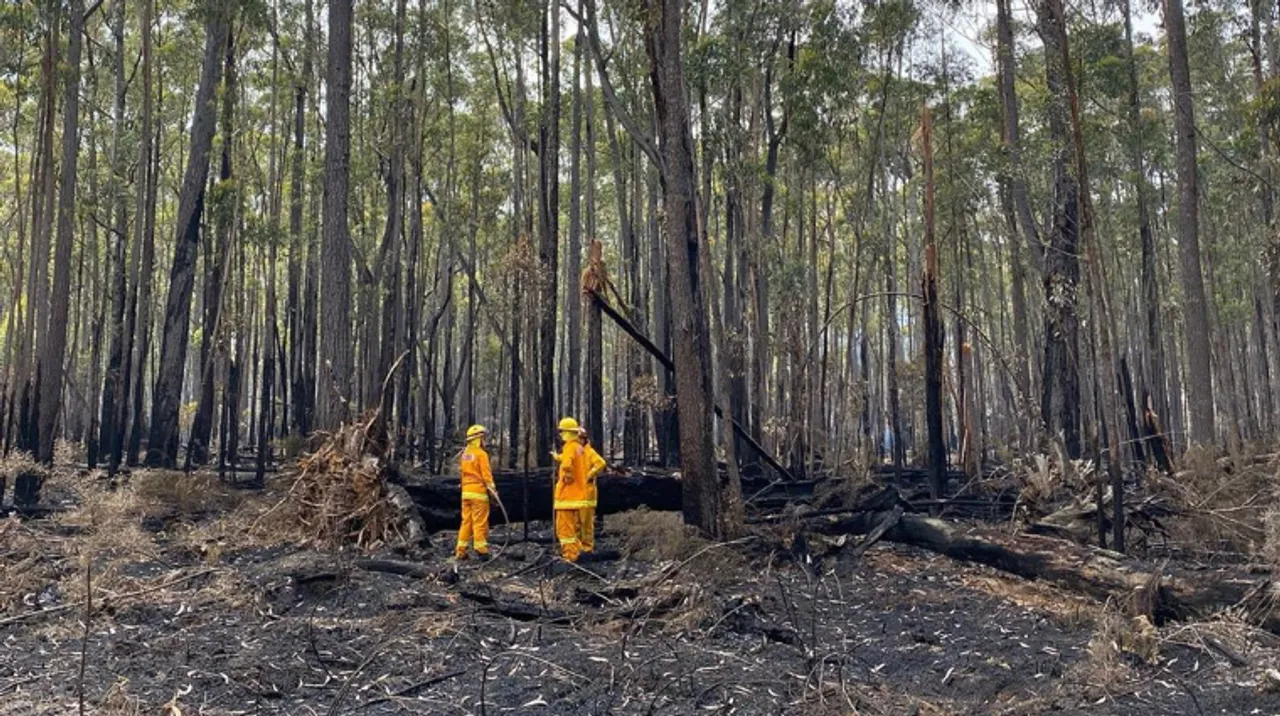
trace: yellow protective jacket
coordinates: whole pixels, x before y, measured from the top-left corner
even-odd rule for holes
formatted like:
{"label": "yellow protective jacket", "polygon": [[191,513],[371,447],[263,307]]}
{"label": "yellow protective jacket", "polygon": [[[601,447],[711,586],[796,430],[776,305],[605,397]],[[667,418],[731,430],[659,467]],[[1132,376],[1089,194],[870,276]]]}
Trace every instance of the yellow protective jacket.
{"label": "yellow protective jacket", "polygon": [[598,490],[597,482],[599,475],[607,468],[607,463],[589,443],[583,446],[586,465],[587,499],[591,507],[597,506]]}
{"label": "yellow protective jacket", "polygon": [[484,449],[477,444],[473,445],[469,444],[460,456],[460,466],[462,499],[468,499],[489,502],[489,489],[494,489],[494,481],[488,456]]}
{"label": "yellow protective jacket", "polygon": [[565,443],[560,454],[558,476],[554,491],[554,510],[575,510],[593,505],[588,497],[586,452],[580,443],[571,440]]}

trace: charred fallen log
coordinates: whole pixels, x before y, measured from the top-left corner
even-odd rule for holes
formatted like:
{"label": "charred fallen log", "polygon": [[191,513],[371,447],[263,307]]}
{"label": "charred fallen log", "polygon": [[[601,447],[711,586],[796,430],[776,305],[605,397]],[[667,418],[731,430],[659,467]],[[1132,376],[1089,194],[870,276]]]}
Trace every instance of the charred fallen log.
{"label": "charred fallen log", "polygon": [[[622,472],[606,471],[599,479],[599,496],[598,515],[608,515],[644,507],[655,511],[679,511],[682,506],[682,491],[678,473],[647,469]],[[511,522],[546,521],[552,519],[552,472],[550,468],[541,468],[524,471],[495,471],[495,483]],[[460,486],[458,476],[405,476],[399,480],[414,501],[429,531],[457,529],[460,519]],[[755,477],[743,477],[743,494],[758,499],[763,510],[771,505],[805,501],[812,498],[817,481],[805,480],[791,482]],[[491,510],[491,523],[504,524],[503,513],[495,503]]]}
{"label": "charred fallen log", "polygon": [[1273,633],[1280,633],[1280,613],[1271,608],[1280,592],[1270,580],[1254,577],[1241,570],[1222,569],[1196,571],[1152,568],[1112,552],[1047,537],[1031,535],[1012,536],[992,530],[967,530],[937,519],[911,514],[895,515],[886,507],[883,495],[875,501],[877,509],[859,512],[840,519],[814,519],[807,523],[810,530],[828,534],[868,535],[887,524],[881,535],[884,540],[916,546],[961,561],[982,564],[1027,579],[1042,581],[1098,599],[1129,606],[1131,611],[1152,615],[1156,621],[1205,619],[1229,608],[1247,616],[1252,622]]}
{"label": "charred fallen log", "polygon": [[[598,514],[606,515],[644,507],[662,511],[677,511],[681,509],[681,482],[672,474],[646,471],[623,474],[605,472],[599,479],[599,497]],[[495,484],[511,522],[546,521],[552,518],[553,488],[551,470],[529,470],[527,480],[523,472],[495,472]],[[428,530],[456,529],[460,521],[460,491],[459,478],[455,476],[434,476],[423,479],[409,479],[403,485],[418,507]],[[491,522],[498,525],[505,522],[502,512],[495,503],[491,510]]]}

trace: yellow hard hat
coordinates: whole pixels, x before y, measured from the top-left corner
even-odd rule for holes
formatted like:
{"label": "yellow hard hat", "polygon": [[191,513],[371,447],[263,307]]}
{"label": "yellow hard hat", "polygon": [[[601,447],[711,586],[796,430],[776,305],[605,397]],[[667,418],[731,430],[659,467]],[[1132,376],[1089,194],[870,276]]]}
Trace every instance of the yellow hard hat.
{"label": "yellow hard hat", "polygon": [[487,435],[487,431],[485,427],[481,425],[473,425],[466,431],[466,439],[469,441]]}
{"label": "yellow hard hat", "polygon": [[580,427],[577,421],[571,417],[566,417],[559,420],[558,428],[560,432],[575,432],[579,431]]}

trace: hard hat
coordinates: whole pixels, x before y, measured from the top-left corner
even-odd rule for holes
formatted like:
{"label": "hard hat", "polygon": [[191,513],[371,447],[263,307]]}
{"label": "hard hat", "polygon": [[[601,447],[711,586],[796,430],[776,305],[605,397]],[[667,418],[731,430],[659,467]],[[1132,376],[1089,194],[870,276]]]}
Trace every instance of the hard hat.
{"label": "hard hat", "polygon": [[468,441],[487,435],[487,431],[485,427],[481,425],[473,425],[466,431],[466,437]]}
{"label": "hard hat", "polygon": [[559,422],[558,429],[562,432],[576,432],[580,430],[580,427],[577,421],[571,417],[564,417]]}

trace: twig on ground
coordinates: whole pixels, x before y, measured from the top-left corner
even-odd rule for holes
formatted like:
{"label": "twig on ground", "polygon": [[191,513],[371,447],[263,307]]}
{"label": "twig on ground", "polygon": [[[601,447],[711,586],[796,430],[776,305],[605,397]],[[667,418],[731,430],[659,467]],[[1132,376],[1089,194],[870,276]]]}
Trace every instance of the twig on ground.
{"label": "twig on ground", "polygon": [[413,684],[386,696],[371,700],[358,708],[363,709],[399,698],[406,698],[432,686],[462,675],[466,673],[467,669],[457,669]]}
{"label": "twig on ground", "polygon": [[84,628],[80,658],[79,670],[77,682],[78,712],[82,716],[85,712],[84,684],[87,659],[87,651],[90,634],[92,607],[92,580],[91,569],[92,563],[91,559],[86,559],[85,572],[85,585],[86,591],[85,604]]}

